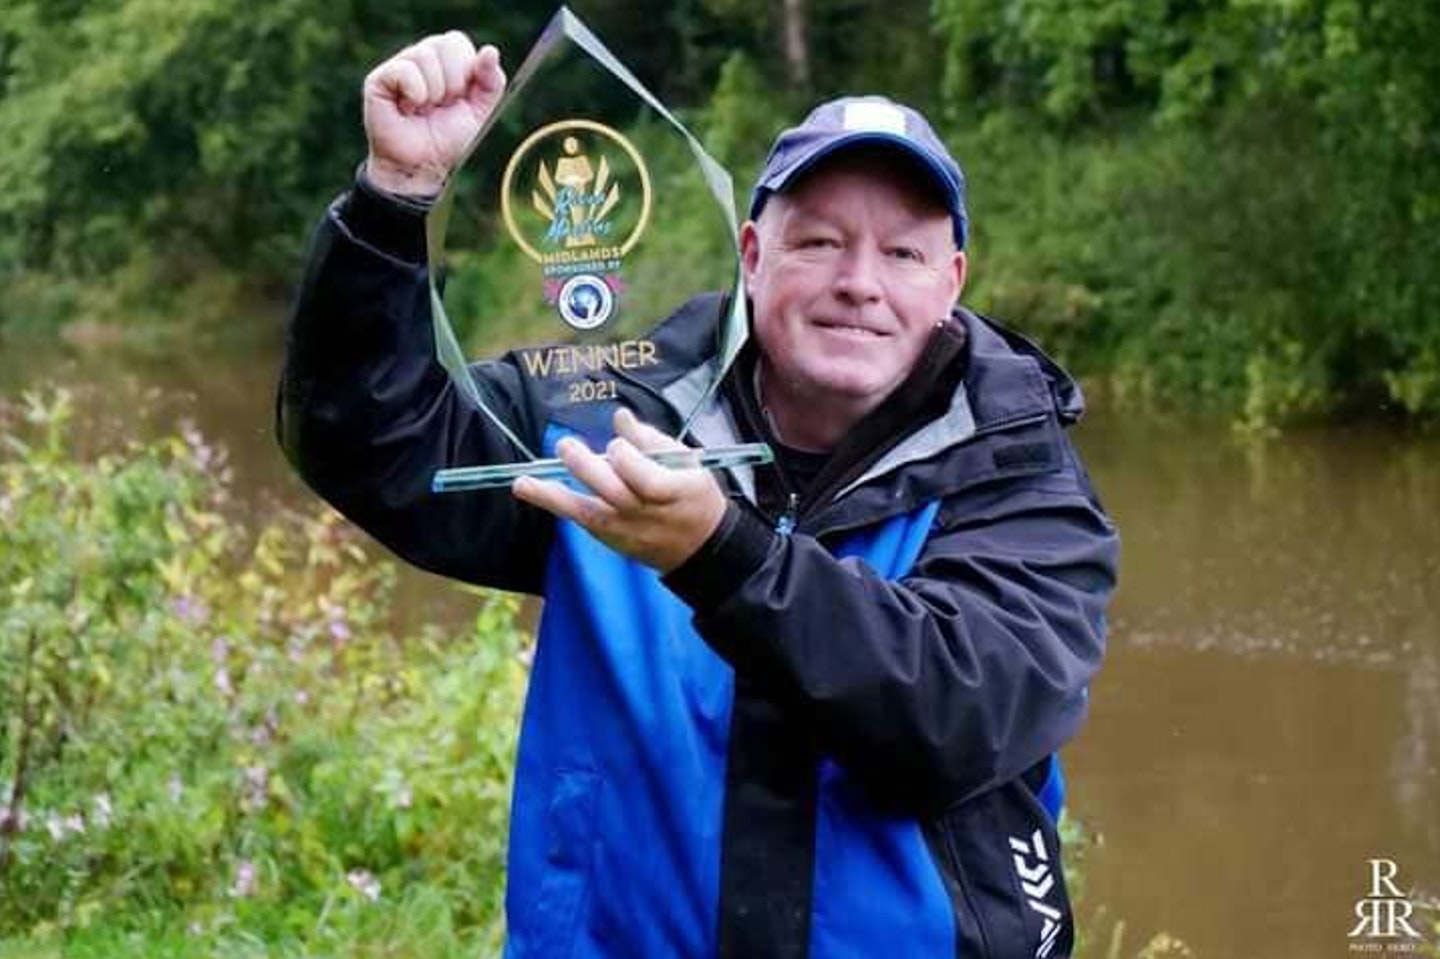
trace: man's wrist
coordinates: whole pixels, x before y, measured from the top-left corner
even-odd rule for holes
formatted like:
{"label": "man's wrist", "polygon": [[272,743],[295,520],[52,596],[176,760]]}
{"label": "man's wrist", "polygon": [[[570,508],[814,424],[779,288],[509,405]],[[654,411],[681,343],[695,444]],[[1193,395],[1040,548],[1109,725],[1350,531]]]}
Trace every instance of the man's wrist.
{"label": "man's wrist", "polygon": [[363,162],[357,170],[355,184],[340,206],[340,218],[355,238],[395,258],[412,263],[424,263],[427,257],[425,218],[433,205],[434,197],[407,196],[394,194],[382,189],[369,178],[366,166]]}
{"label": "man's wrist", "polygon": [[663,577],[665,585],[697,612],[704,612],[722,603],[766,561],[776,534],[768,523],[747,505],[730,499],[719,523],[709,538],[693,555]]}
{"label": "man's wrist", "polygon": [[378,190],[395,197],[415,200],[420,202],[433,201],[445,187],[446,171],[422,166],[403,166],[373,155],[369,155],[361,167],[360,175]]}

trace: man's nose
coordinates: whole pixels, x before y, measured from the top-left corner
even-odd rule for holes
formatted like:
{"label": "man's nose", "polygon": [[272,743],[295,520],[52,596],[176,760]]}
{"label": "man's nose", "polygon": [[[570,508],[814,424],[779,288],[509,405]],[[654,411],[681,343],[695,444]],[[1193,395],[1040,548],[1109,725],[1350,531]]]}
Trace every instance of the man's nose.
{"label": "man's nose", "polygon": [[847,249],[839,264],[834,286],[837,297],[854,302],[869,302],[879,299],[883,290],[881,279],[882,262],[878,250],[861,245],[856,245]]}

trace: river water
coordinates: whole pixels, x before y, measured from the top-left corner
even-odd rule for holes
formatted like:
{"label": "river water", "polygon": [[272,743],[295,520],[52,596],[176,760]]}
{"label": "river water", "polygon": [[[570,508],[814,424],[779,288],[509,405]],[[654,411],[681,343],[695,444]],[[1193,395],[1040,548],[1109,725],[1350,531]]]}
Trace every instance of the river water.
{"label": "river water", "polygon": [[[1259,449],[1238,444],[1222,424],[1150,422],[1103,411],[1088,418],[1076,436],[1124,540],[1121,588],[1113,611],[1110,656],[1092,690],[1092,721],[1065,755],[1073,811],[1086,829],[1079,917],[1089,956],[1152,956],[1239,957],[1341,957],[1371,939],[1348,937],[1357,924],[1357,903],[1371,894],[1371,859],[1393,862],[1393,883],[1417,899],[1440,899],[1440,440],[1375,425],[1298,432]],[[270,429],[278,348],[240,347],[153,359],[128,357],[113,347],[0,342],[0,397],[30,385],[66,383],[79,388],[85,444],[98,448],[126,436],[168,430],[185,416],[230,450],[239,497],[255,512],[312,501],[279,456]],[[464,621],[474,601],[431,576],[408,572],[401,583],[405,617]]]}

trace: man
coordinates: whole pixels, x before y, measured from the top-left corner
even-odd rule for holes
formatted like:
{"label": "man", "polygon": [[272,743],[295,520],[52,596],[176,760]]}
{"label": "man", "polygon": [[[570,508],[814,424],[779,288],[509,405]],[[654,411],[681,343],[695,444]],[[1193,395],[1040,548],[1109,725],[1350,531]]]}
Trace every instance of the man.
{"label": "man", "polygon": [[614,402],[553,408],[514,356],[475,367],[528,442],[559,456],[585,488],[525,478],[506,491],[436,497],[427,486],[436,467],[515,458],[507,441],[461,400],[433,356],[421,215],[505,85],[496,51],[453,33],[421,41],[375,69],[363,87],[370,153],[356,187],[333,205],[321,226],[291,328],[278,423],[285,451],[312,487],[403,557],[443,575],[546,597],[521,735],[510,839],[507,955],[549,957],[1065,956],[1074,940],[1054,827],[1063,788],[1053,753],[1079,729],[1103,646],[1104,612],[1115,582],[1116,538],[1062,429],[1082,410],[1076,385],[1030,343],[957,306],[966,273],[964,182],[959,168],[919,114],[878,97],[834,101],[777,140],[739,237],[755,335],[702,419],[707,445],[761,438],[777,449],[778,466],[732,475],[661,467],[641,452],[674,445],[675,397],[712,355],[716,295],[693,299],[656,328],[662,359]]}

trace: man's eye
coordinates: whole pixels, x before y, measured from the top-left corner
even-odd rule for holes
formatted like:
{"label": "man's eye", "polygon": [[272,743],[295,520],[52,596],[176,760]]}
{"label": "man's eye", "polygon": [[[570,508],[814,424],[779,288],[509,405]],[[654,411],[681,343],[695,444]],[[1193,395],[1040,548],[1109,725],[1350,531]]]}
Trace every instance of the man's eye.
{"label": "man's eye", "polygon": [[913,262],[924,262],[924,254],[918,249],[913,247],[900,246],[893,247],[888,251],[890,256],[896,259]]}
{"label": "man's eye", "polygon": [[838,247],[838,242],[834,237],[820,236],[807,236],[800,238],[796,245],[802,249],[823,249]]}

